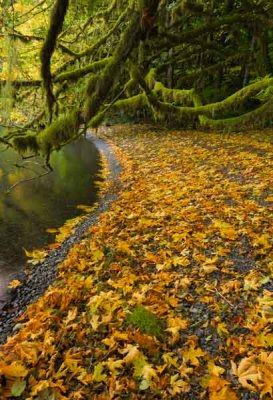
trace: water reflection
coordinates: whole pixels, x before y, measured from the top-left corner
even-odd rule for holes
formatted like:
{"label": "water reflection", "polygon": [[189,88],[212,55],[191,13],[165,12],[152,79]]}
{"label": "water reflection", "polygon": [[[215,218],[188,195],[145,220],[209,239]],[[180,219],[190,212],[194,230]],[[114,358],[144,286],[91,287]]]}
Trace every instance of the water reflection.
{"label": "water reflection", "polygon": [[42,247],[52,241],[52,236],[45,231],[48,228],[61,226],[66,219],[76,216],[81,212],[75,208],[77,204],[93,204],[96,200],[95,177],[98,171],[99,154],[95,146],[89,141],[83,139],[75,143],[70,144],[52,155],[53,173],[42,178],[28,182],[18,186],[8,195],[4,194],[6,188],[19,180],[31,177],[37,172],[42,172],[41,163],[37,165],[31,160],[25,164],[29,169],[19,168],[15,164],[22,164],[20,158],[11,150],[1,152],[4,149],[0,147],[0,299],[4,294],[7,283],[15,272],[20,269],[25,260],[23,248],[31,249]]}

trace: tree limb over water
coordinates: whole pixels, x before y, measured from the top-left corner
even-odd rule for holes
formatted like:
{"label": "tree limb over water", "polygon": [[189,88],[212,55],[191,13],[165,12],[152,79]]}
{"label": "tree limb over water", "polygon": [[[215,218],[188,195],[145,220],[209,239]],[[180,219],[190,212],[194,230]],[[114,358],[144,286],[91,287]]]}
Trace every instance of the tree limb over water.
{"label": "tree limb over water", "polygon": [[[76,5],[72,2],[56,0],[52,5],[43,1],[26,10],[24,14],[31,18],[44,7],[50,6],[48,30],[41,26],[41,33],[10,30],[8,22],[2,35],[11,37],[15,44],[19,39],[27,48],[34,39],[40,44],[40,59],[41,79],[33,79],[30,74],[18,75],[17,79],[6,78],[0,75],[0,86],[3,94],[8,86],[15,98],[26,100],[22,107],[19,100],[13,104],[22,110],[26,105],[30,96],[34,96],[35,112],[23,126],[26,130],[16,134],[14,129],[2,136],[2,140],[24,155],[30,152],[44,156],[48,163],[52,151],[60,148],[69,141],[74,140],[81,134],[80,127],[98,127],[106,117],[111,119],[138,114],[143,117],[183,127],[200,127],[212,129],[241,129],[246,126],[271,124],[272,98],[272,79],[270,75],[273,63],[272,43],[273,23],[273,2],[253,2],[251,9],[244,1],[216,3],[212,5],[194,4],[190,1],[126,0],[107,2],[99,0],[91,7],[86,4]],[[22,54],[18,66],[25,59]]]}

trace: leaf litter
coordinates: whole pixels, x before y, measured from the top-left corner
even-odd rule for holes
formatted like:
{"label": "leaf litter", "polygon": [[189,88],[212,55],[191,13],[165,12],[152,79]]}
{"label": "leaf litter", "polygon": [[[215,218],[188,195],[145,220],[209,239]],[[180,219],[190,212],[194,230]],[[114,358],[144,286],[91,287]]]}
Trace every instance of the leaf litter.
{"label": "leaf litter", "polygon": [[272,284],[273,262],[272,250],[273,234],[273,191],[272,187],[273,155],[272,132],[249,132],[245,134],[225,134],[156,130],[148,126],[123,126],[100,132],[114,143],[116,152],[123,166],[122,179],[123,187],[119,197],[112,205],[86,233],[82,241],[71,249],[66,259],[59,267],[58,280],[18,319],[22,329],[0,349],[1,400],[15,397],[27,399],[172,399],[271,399],[273,395],[273,288]]}

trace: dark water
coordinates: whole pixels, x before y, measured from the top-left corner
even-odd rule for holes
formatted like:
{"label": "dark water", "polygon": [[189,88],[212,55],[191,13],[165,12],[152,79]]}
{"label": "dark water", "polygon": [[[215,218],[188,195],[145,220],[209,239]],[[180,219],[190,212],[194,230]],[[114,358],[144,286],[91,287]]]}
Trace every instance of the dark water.
{"label": "dark water", "polygon": [[54,235],[45,232],[49,228],[61,227],[65,221],[82,213],[76,206],[80,204],[92,205],[97,199],[97,191],[95,187],[96,176],[99,170],[99,153],[95,146],[88,140],[83,139],[75,143],[70,144],[52,155],[52,164],[54,172],[42,178],[21,184],[11,191],[8,195],[4,193],[9,186],[19,180],[29,178],[43,171],[41,161],[37,164],[37,160],[24,162],[28,169],[18,167],[14,164],[23,164],[20,159],[12,150],[4,151],[0,145],[0,299],[4,297],[8,283],[23,266],[26,260],[23,248],[31,249],[44,247],[54,240]]}

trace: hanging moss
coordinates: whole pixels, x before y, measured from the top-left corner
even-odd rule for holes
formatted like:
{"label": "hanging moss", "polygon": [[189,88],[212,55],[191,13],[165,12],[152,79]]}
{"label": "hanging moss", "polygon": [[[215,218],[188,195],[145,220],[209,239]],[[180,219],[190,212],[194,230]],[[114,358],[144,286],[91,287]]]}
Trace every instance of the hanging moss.
{"label": "hanging moss", "polygon": [[133,79],[131,79],[125,84],[124,89],[125,92],[128,97],[133,96],[133,93],[138,86],[138,83]]}
{"label": "hanging moss", "polygon": [[[203,105],[200,97],[194,89],[188,90],[167,89],[161,82],[157,82],[154,77],[155,70],[151,70],[145,79],[149,88],[153,87],[152,93],[162,98],[163,102],[152,99],[153,107],[155,116],[158,118],[164,119],[164,114],[170,117],[170,115],[174,116],[178,123],[186,119],[199,117],[199,121],[202,126],[223,126],[229,123],[234,126],[239,124],[244,120],[245,122],[250,121],[255,113],[248,113],[242,118],[230,118],[224,122],[226,120],[219,120],[218,124],[207,117],[214,117],[216,113],[226,112],[235,109],[248,98],[253,96],[272,85],[273,83],[273,79],[268,77],[245,87],[223,100],[219,102],[206,105]],[[188,104],[192,103],[194,107],[179,107],[175,104],[184,104]],[[260,107],[258,113],[258,114],[263,113],[264,107]],[[147,96],[151,101],[151,93]]]}
{"label": "hanging moss", "polygon": [[267,77],[259,81],[249,85],[241,89],[225,99],[219,102],[206,105],[202,106],[199,111],[209,116],[213,117],[216,112],[220,113],[221,112],[225,112],[230,110],[234,110],[248,98],[253,96],[260,92],[268,87],[273,84],[273,79],[268,77]]}
{"label": "hanging moss", "polygon": [[89,76],[86,91],[87,96],[92,96],[94,93],[96,89],[97,85],[101,78],[101,74],[95,75],[93,74]]}
{"label": "hanging moss", "polygon": [[208,119],[201,124],[205,127],[216,129],[234,131],[239,129],[240,130],[245,127],[251,125],[259,126],[264,126],[268,124],[272,124],[273,120],[273,116],[272,112],[273,108],[273,100],[271,99],[259,107],[254,110],[241,115],[237,117],[215,120],[206,118]]}
{"label": "hanging moss", "polygon": [[35,154],[37,154],[39,150],[39,148],[37,140],[37,136],[30,132],[27,132],[25,135],[21,136],[17,136],[13,138],[12,144],[15,150],[17,150],[19,154],[24,155],[27,153],[31,152]]}
{"label": "hanging moss", "polygon": [[57,38],[62,29],[64,19],[68,8],[69,0],[57,0],[52,12],[50,20],[50,24],[45,41],[41,50],[40,58],[41,60],[41,74],[46,95],[50,118],[51,121],[52,115],[52,110],[55,99],[53,92],[52,85],[52,81],[50,64],[52,55],[56,46]]}
{"label": "hanging moss", "polygon": [[188,105],[192,104],[192,97],[194,89],[187,90],[173,89],[166,88],[161,82],[156,82],[154,86],[153,92],[160,97],[161,97],[164,102],[174,103],[176,105]]}
{"label": "hanging moss", "polygon": [[[115,110],[122,110],[127,113],[135,112],[139,109],[149,109],[152,113],[156,121],[174,121],[178,124],[185,126],[188,124],[196,124],[198,120],[200,125],[206,127],[223,128],[228,125],[235,127],[255,122],[255,118],[260,118],[267,121],[271,116],[271,105],[270,101],[255,110],[238,117],[221,120],[213,120],[208,117],[215,117],[216,113],[226,112],[235,109],[244,102],[247,98],[252,97],[273,84],[273,79],[267,77],[240,90],[220,102],[203,105],[200,97],[194,89],[186,90],[168,89],[162,83],[155,81],[155,69],[150,70],[144,80],[138,66],[130,64],[130,73],[139,84],[144,92],[126,99],[118,100],[112,108]],[[181,104],[187,104],[187,106],[181,106]]]}
{"label": "hanging moss", "polygon": [[155,86],[156,82],[155,76],[156,70],[155,68],[151,68],[145,78],[147,84],[150,90],[153,90]]}
{"label": "hanging moss", "polygon": [[147,97],[145,93],[142,93],[137,95],[126,99],[119,100],[112,106],[112,110],[115,111],[122,111],[126,113],[131,113],[131,112],[135,113],[137,110],[146,108],[150,105],[149,104]]}
{"label": "hanging moss", "polygon": [[52,150],[57,150],[63,145],[69,141],[77,135],[80,124],[80,118],[78,112],[74,112],[69,115],[65,115],[61,117],[55,121],[47,128],[38,135],[37,140],[39,148],[42,154],[45,155],[49,154]]}
{"label": "hanging moss", "polygon": [[101,125],[105,117],[106,111],[105,113],[105,110],[98,113],[89,121],[88,126],[96,129],[97,128]]}

